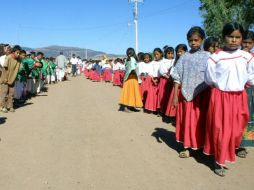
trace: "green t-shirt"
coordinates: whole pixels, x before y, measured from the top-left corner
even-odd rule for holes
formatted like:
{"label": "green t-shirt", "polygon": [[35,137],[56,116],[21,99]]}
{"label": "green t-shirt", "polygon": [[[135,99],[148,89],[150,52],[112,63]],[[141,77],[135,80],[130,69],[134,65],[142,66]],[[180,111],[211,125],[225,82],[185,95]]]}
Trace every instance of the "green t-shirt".
{"label": "green t-shirt", "polygon": [[41,69],[42,75],[46,76],[48,74],[49,62],[47,62],[47,61],[43,59],[43,60],[40,61],[44,64],[43,65]]}
{"label": "green t-shirt", "polygon": [[49,64],[49,69],[50,67],[49,72],[50,75],[54,75],[56,67],[56,64],[54,62],[50,61]]}
{"label": "green t-shirt", "polygon": [[27,81],[27,71],[29,70],[27,65],[27,61],[26,63],[24,58],[23,60],[21,60],[20,68],[19,68],[16,79],[17,80],[21,82],[23,82]]}

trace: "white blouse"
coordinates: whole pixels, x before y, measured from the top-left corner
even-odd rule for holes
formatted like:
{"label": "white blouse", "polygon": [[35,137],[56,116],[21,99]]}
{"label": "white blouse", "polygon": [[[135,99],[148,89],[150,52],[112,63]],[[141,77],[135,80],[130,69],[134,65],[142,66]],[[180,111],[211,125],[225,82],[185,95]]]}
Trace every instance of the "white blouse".
{"label": "white blouse", "polygon": [[164,59],[164,60],[160,66],[159,71],[160,75],[163,75],[161,76],[168,74],[170,69],[173,67],[174,63],[175,60],[173,59]]}
{"label": "white blouse", "polygon": [[159,77],[160,75],[159,69],[160,69],[161,64],[165,62],[165,59],[164,58],[159,61],[155,61],[155,60],[150,63],[147,69],[148,69],[148,75],[152,76],[153,77]]}
{"label": "white blouse", "polygon": [[205,74],[205,82],[209,85],[214,86],[219,89],[223,91],[243,91],[247,82],[250,86],[254,84],[254,60],[253,55],[247,52],[239,49],[235,51],[224,51],[220,50],[213,54],[209,57],[207,66]]}

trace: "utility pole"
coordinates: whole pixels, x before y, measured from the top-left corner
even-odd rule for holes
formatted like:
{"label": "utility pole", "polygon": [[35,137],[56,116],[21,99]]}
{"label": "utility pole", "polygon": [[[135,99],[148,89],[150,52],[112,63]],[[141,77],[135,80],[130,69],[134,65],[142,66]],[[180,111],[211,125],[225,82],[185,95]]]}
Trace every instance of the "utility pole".
{"label": "utility pole", "polygon": [[84,50],[86,50],[85,53],[85,58],[87,61],[87,48]]}
{"label": "utility pole", "polygon": [[133,15],[134,17],[135,30],[136,42],[136,53],[138,53],[138,3],[142,3],[145,1],[143,0],[128,0],[130,4],[131,3],[134,3]]}

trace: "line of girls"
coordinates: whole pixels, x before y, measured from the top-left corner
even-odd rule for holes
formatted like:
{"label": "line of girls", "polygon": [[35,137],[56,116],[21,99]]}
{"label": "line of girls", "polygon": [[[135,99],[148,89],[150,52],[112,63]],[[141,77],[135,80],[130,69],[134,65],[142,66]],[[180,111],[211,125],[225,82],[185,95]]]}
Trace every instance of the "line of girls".
{"label": "line of girls", "polygon": [[[187,39],[190,50],[173,60],[173,48],[167,48],[164,53],[166,58],[163,58],[163,52],[157,47],[153,53],[154,59],[152,62],[149,54],[144,54],[144,63],[137,63],[137,57],[133,48],[128,48],[126,53],[127,57],[125,64],[126,69],[124,80],[123,88],[120,95],[119,110],[129,112],[138,110],[143,107],[147,110],[164,112],[166,114],[175,112],[176,118],[176,141],[182,143],[183,147],[179,154],[179,158],[188,158],[197,150],[201,150],[205,155],[214,155],[214,164],[213,171],[220,176],[225,176],[226,171],[225,166],[226,162],[235,162],[236,153],[240,151],[241,158],[246,157],[246,148],[240,149],[244,131],[254,121],[250,121],[249,106],[252,116],[253,103],[253,96],[249,95],[249,99],[252,103],[248,105],[248,97],[246,89],[253,92],[252,87],[254,83],[254,60],[253,56],[250,52],[254,44],[253,32],[244,30],[240,24],[234,22],[225,24],[222,31],[223,47],[218,49],[218,42],[214,41],[213,38],[209,38],[204,45],[205,51],[201,48],[206,37],[203,29],[197,26],[191,28],[187,33]],[[141,81],[141,91],[138,89]],[[167,109],[172,109],[172,112],[167,112]],[[147,64],[147,67],[142,67]]]}
{"label": "line of girls", "polygon": [[103,80],[103,81],[108,82],[112,82],[114,86],[122,86],[123,84],[123,79],[125,72],[125,67],[122,59],[118,58],[113,61],[114,60],[109,60],[104,56],[101,61],[97,60],[91,60],[85,63],[84,73],[85,77],[89,79],[94,82],[99,82]]}

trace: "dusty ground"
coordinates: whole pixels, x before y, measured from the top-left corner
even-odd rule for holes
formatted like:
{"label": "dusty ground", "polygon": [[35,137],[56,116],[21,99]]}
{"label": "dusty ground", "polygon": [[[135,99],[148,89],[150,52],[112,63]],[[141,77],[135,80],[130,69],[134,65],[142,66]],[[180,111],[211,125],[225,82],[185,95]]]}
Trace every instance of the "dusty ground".
{"label": "dusty ground", "polygon": [[82,77],[78,77],[56,85],[51,85],[48,92],[28,101],[27,105],[16,110],[16,113],[1,114],[0,137],[0,190],[45,190],[49,189],[56,190],[152,190],[202,190],[206,189],[217,190],[249,190],[254,188],[254,150],[250,149],[247,159],[237,159],[237,163],[228,165],[227,176],[223,178],[216,176],[210,168],[213,162],[209,158],[198,155],[194,158],[184,159],[178,158],[179,145],[175,143],[174,128],[170,124],[164,123],[160,117],[141,113],[127,113],[117,112],[120,89],[108,83],[94,83]]}

